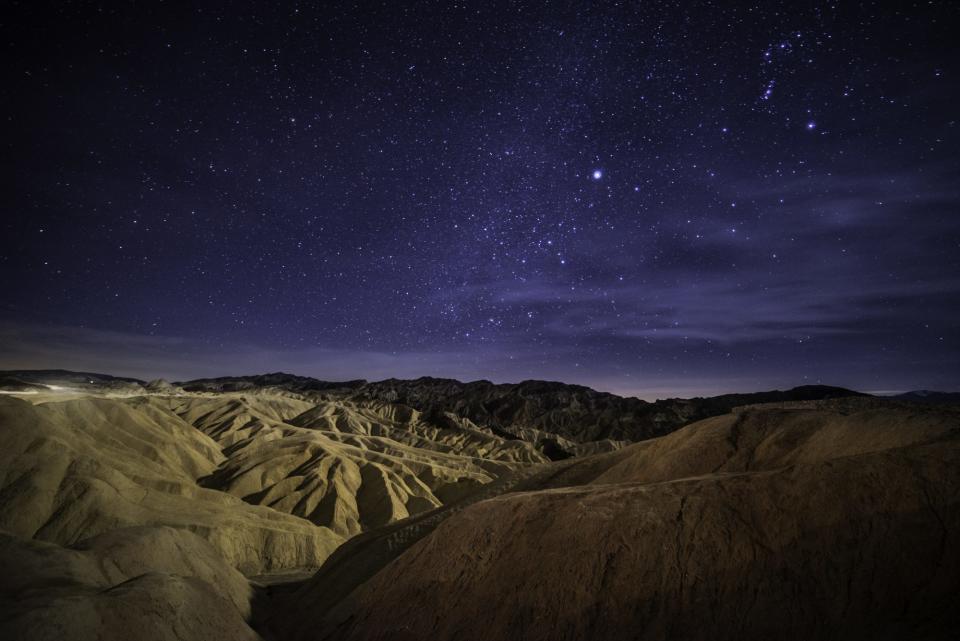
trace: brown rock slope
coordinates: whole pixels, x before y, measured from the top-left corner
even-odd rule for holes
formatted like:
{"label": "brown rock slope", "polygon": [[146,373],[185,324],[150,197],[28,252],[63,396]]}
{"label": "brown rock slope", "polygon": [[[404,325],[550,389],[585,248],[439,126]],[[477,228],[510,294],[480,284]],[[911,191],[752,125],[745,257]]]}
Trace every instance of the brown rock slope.
{"label": "brown rock slope", "polygon": [[33,402],[0,396],[0,638],[49,639],[71,638],[162,639],[257,638],[247,623],[255,595],[243,573],[274,577],[318,567],[346,538],[464,498],[495,484],[495,479],[547,459],[527,442],[506,440],[455,416],[439,422],[424,421],[409,407],[381,403],[319,402],[281,390],[258,390],[210,395],[164,389],[147,396],[90,396],[80,393],[31,396]]}
{"label": "brown rock slope", "polygon": [[413,380],[392,379],[351,387],[341,391],[354,400],[373,399],[403,403],[424,412],[433,411],[451,412],[477,423],[509,434],[519,434],[529,428],[578,443],[613,441],[637,441],[664,435],[695,421],[729,412],[732,408],[746,404],[861,396],[857,391],[827,386],[803,386],[787,390],[687,399],[665,399],[650,403],[636,398],[622,397],[581,386],[547,381],[529,380],[514,384],[496,384],[483,380],[464,383],[454,380],[425,377]]}
{"label": "brown rock slope", "polygon": [[[428,377],[409,380],[390,379],[377,382],[362,381],[332,382],[278,372],[271,374],[194,380],[178,384],[188,392],[201,393],[284,391],[320,400],[350,401],[358,405],[378,402],[408,406],[430,417],[451,414],[502,436],[527,440],[556,460],[575,455],[604,451],[619,441],[636,441],[663,435],[691,422],[727,413],[734,407],[755,403],[815,400],[863,395],[852,390],[812,384],[787,390],[687,399],[664,399],[651,403],[635,398],[622,397],[581,386],[547,381],[529,380],[518,383],[498,384],[483,380],[468,382]],[[34,372],[30,380],[43,379],[44,372]],[[32,373],[10,372],[11,375],[24,376]],[[590,444],[585,451],[575,444]]]}
{"label": "brown rock slope", "polygon": [[253,573],[294,566],[319,565],[343,539],[330,530],[269,508],[250,505],[231,495],[196,485],[197,478],[211,474],[225,458],[215,442],[166,408],[162,400],[150,398],[116,399],[87,398],[34,406],[21,400],[0,396],[0,528],[14,535],[68,545],[117,528],[146,525],[167,525],[192,531],[211,543],[224,559],[242,570]]}
{"label": "brown rock slope", "polygon": [[547,460],[528,443],[501,439],[474,427],[457,424],[446,428],[421,421],[419,413],[403,406],[379,404],[370,407],[344,402],[309,402],[299,398],[254,393],[211,397],[166,398],[171,410],[222,446],[226,459],[199,480],[202,486],[220,490],[254,503],[303,518],[347,537],[438,507],[447,500],[468,493],[518,465]]}
{"label": "brown rock slope", "polygon": [[30,403],[8,396],[0,397],[0,527],[15,535],[69,545],[115,528],[160,524],[191,530],[212,543],[229,562],[251,574],[319,566],[345,538],[421,513],[474,492],[506,472],[548,459],[529,442],[505,439],[452,414],[423,421],[420,413],[403,405],[378,402],[319,401],[279,389],[209,394],[166,393],[121,397],[72,396],[64,401],[52,393]]}
{"label": "brown rock slope", "polygon": [[606,454],[555,464],[557,472],[541,479],[542,490],[509,494],[471,505],[447,519],[358,587],[338,585],[324,569],[280,608],[271,622],[281,637],[303,639],[765,639],[851,639],[954,638],[960,610],[960,413],[869,401],[821,402],[784,408],[759,407],[693,424],[671,435]]}
{"label": "brown rock slope", "polygon": [[244,639],[259,638],[244,622],[250,611],[251,590],[246,578],[227,564],[210,544],[190,532],[166,527],[118,529],[69,548],[38,541],[27,541],[0,532],[0,637],[7,639],[53,640],[66,639],[138,639],[164,641],[204,640],[213,638]]}

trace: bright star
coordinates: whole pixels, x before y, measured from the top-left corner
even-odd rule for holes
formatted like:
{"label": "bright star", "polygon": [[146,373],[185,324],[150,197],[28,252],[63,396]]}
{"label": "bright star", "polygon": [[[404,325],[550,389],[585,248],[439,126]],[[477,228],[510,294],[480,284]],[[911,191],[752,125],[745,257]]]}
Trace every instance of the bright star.
{"label": "bright star", "polygon": [[599,169],[595,169],[592,173],[592,178],[595,180],[599,180],[602,178],[603,174],[601,170]]}
{"label": "bright star", "polygon": [[813,121],[808,121],[806,124],[806,129],[810,131],[812,131],[816,129],[816,123]]}

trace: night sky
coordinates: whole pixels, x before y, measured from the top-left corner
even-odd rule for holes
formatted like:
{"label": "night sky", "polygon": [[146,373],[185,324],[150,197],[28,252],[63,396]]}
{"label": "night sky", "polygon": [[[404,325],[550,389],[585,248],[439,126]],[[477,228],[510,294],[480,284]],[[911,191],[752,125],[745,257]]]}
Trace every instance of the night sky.
{"label": "night sky", "polygon": [[955,3],[616,3],[387,2],[375,4],[214,3],[55,3],[5,3],[2,19],[4,192],[0,242],[0,368],[57,367],[172,379],[283,370],[329,379],[434,376],[511,381],[533,378],[561,380],[646,398],[766,389],[818,382],[872,391],[960,388],[960,165],[958,62],[960,11]]}

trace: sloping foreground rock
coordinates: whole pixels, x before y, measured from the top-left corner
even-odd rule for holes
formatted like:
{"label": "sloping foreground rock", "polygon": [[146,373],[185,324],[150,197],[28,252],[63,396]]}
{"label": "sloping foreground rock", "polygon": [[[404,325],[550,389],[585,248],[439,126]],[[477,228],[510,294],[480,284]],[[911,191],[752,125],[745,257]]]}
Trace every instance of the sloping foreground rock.
{"label": "sloping foreground rock", "polygon": [[759,408],[694,424],[669,436],[573,463],[549,483],[575,485],[506,495],[476,504],[454,515],[330,609],[311,613],[309,605],[326,586],[315,582],[304,587],[282,608],[275,625],[287,639],[573,640],[578,639],[954,639],[960,619],[960,427],[957,414],[871,403],[822,403],[796,409]]}
{"label": "sloping foreground rock", "polygon": [[258,639],[245,620],[249,615],[251,590],[246,578],[227,564],[210,544],[190,532],[164,527],[119,529],[69,548],[38,541],[28,541],[0,532],[0,638],[39,640],[79,639],[180,641],[216,639]]}

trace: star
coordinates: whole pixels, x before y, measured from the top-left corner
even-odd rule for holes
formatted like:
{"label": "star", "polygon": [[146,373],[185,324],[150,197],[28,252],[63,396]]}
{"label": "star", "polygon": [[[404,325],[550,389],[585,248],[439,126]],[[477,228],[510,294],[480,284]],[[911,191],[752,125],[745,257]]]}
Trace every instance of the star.
{"label": "star", "polygon": [[[143,20],[79,6],[73,19],[36,14],[6,38],[18,69],[7,84],[15,105],[4,142],[8,155],[31,161],[12,165],[7,215],[0,224],[0,257],[5,287],[0,328],[76,325],[135,343],[144,332],[185,342],[234,343],[240,355],[314,340],[319,348],[343,352],[332,363],[380,363],[372,354],[439,356],[420,368],[390,364],[371,371],[302,358],[302,373],[321,377],[415,375],[560,379],[579,361],[584,384],[610,379],[602,370],[657,385],[643,371],[680,382],[686,369],[703,369],[704,385],[731,389],[730,371],[770,385],[797,383],[786,372],[810,371],[871,390],[878,372],[890,372],[890,384],[960,387],[960,308],[955,270],[960,201],[952,179],[959,173],[953,60],[946,8],[905,5],[896,21],[872,4],[857,12],[830,11],[830,29],[798,33],[794,25],[823,24],[824,8],[716,5],[709,16],[726,28],[660,19],[676,13],[671,3],[650,1],[607,10],[588,2],[576,11],[530,7],[524,18],[549,27],[525,34],[502,12],[430,11],[411,3],[385,3],[373,17],[349,5],[333,13],[303,6],[296,25],[269,18],[269,8],[203,17],[194,33],[170,11]],[[901,356],[916,367],[864,367],[871,353],[926,312],[948,350],[906,335]],[[678,346],[648,325],[655,310],[671,310],[702,343]],[[815,332],[825,351],[798,357],[790,341],[771,340],[775,328],[789,328],[790,338]],[[208,366],[227,374],[270,366],[266,359],[237,356]],[[717,368],[711,349],[736,341],[736,369]],[[109,369],[120,372],[139,368],[119,339]],[[168,48],[141,33],[184,34],[190,45]],[[536,345],[520,334],[509,318],[538,329]],[[187,377],[201,366],[185,355],[177,368]],[[244,310],[235,316],[221,300],[227,291]]]}

